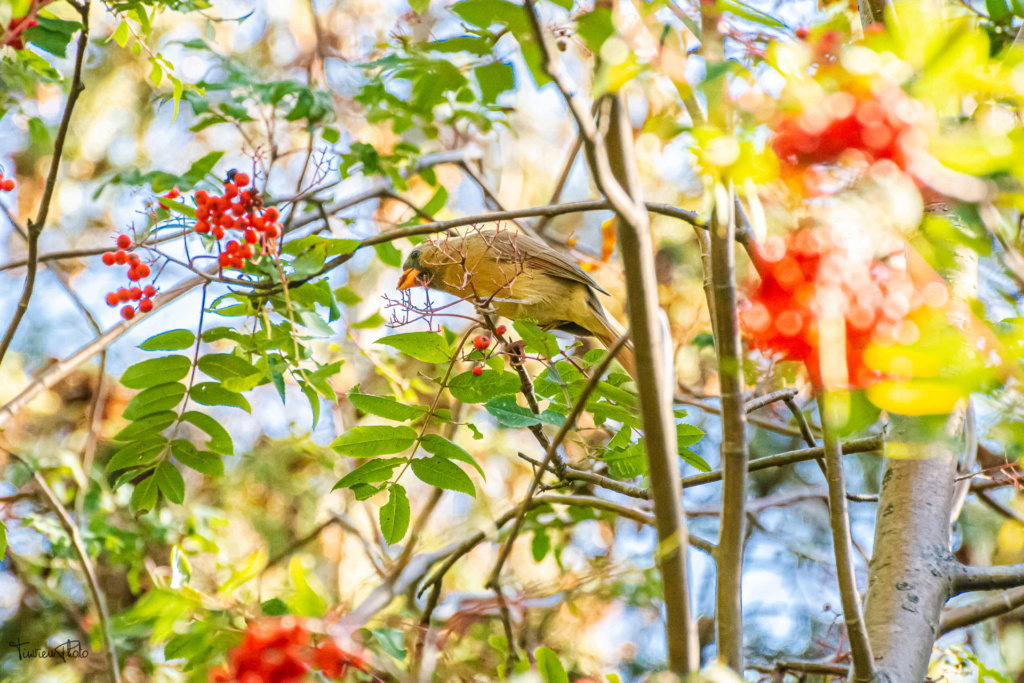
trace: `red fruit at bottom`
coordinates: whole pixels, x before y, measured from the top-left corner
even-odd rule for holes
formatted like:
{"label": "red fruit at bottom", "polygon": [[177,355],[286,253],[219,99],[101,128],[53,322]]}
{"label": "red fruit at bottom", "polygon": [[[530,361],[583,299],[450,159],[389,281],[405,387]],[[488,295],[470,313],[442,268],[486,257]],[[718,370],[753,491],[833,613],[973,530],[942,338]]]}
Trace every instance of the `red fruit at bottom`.
{"label": "red fruit at bottom", "polygon": [[129,290],[124,288],[122,288],[117,291],[118,300],[122,302],[128,301],[130,297]]}
{"label": "red fruit at bottom", "polygon": [[132,306],[128,305],[123,307],[121,311],[122,317],[127,320],[131,320],[135,315],[135,310]]}
{"label": "red fruit at bottom", "polygon": [[116,258],[114,252],[107,252],[102,255],[102,260],[105,266],[113,266],[116,262]]}
{"label": "red fruit at bottom", "polygon": [[507,327],[504,325],[499,325],[495,330],[498,335],[504,335],[507,331]]}
{"label": "red fruit at bottom", "polygon": [[118,236],[117,241],[117,246],[121,249],[126,249],[130,247],[132,242],[131,238],[127,235],[122,234]]}
{"label": "red fruit at bottom", "polygon": [[153,297],[157,293],[157,289],[152,285],[148,285],[144,288],[143,293],[145,297],[149,298]]}
{"label": "red fruit at bottom", "polygon": [[137,287],[133,287],[129,289],[129,298],[137,301],[142,298],[142,292],[141,288]]}
{"label": "red fruit at bottom", "polygon": [[483,373],[483,368],[479,366],[477,366],[473,368],[472,373],[473,375],[478,377],[482,375]]}
{"label": "red fruit at bottom", "polygon": [[115,306],[120,303],[120,299],[117,293],[112,292],[106,295],[106,301],[109,306]]}
{"label": "red fruit at bottom", "polygon": [[154,305],[151,299],[146,298],[141,300],[139,304],[139,308],[140,312],[144,313],[148,313],[153,309]]}

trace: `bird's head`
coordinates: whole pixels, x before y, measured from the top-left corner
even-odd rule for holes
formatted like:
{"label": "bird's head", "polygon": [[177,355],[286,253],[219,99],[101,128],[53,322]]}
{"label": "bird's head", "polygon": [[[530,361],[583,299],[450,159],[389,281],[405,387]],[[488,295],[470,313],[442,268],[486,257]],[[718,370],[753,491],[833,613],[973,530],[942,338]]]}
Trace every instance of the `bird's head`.
{"label": "bird's head", "polygon": [[397,290],[405,290],[414,287],[422,275],[423,279],[429,281],[431,273],[421,262],[423,248],[416,248],[408,256],[403,265],[403,272],[398,283]]}

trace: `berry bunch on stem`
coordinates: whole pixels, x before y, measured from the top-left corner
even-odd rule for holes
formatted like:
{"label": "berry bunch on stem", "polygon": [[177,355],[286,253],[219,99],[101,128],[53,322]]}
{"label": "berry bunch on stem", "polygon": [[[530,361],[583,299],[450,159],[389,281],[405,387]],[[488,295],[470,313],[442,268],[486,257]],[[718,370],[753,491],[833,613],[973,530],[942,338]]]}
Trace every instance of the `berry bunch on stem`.
{"label": "berry bunch on stem", "polygon": [[[107,294],[106,301],[111,307],[115,307],[122,303],[127,303],[121,309],[121,316],[127,320],[132,320],[137,313],[149,313],[153,308],[152,298],[158,292],[154,285],[150,284],[143,287],[136,285],[121,288]],[[128,249],[132,248],[133,242],[129,235],[122,234],[117,237],[118,250],[104,253],[102,257],[103,263],[108,266],[128,265],[127,277],[133,283],[137,283],[151,275],[151,266],[143,262],[137,253],[128,253]],[[129,303],[131,301],[138,302],[137,306]]]}
{"label": "berry bunch on stem", "polygon": [[3,172],[0,172],[0,191],[10,192],[14,190],[16,186],[15,180],[12,178],[4,178]]}
{"label": "berry bunch on stem", "polygon": [[328,640],[313,648],[310,634],[303,620],[292,616],[276,619],[267,619],[250,622],[240,645],[229,652],[227,665],[210,670],[208,680],[212,683],[277,683],[306,681],[309,673],[318,669],[326,678],[341,679],[350,667],[363,671],[368,669],[367,662],[361,655],[345,651],[332,640]]}
{"label": "berry bunch on stem", "polygon": [[[195,198],[197,208],[194,232],[210,236],[217,242],[219,251],[218,262],[221,268],[243,269],[247,261],[259,255],[276,253],[277,239],[283,232],[282,226],[277,222],[280,216],[278,209],[273,206],[263,209],[262,197],[254,187],[246,189],[251,179],[246,173],[230,171],[222,195],[212,195],[204,190],[196,191]],[[232,230],[238,239],[231,239],[221,246],[221,241],[231,235]]]}
{"label": "berry bunch on stem", "polygon": [[[945,291],[941,284],[932,283],[923,290],[918,290],[906,272],[842,246],[824,229],[811,227],[783,237],[770,236],[758,249],[766,265],[761,281],[748,292],[748,301],[740,315],[741,325],[755,346],[766,355],[781,355],[784,359],[804,362],[816,387],[823,385],[820,367],[821,351],[826,345],[840,340],[822,340],[822,320],[842,321],[838,330],[845,339],[846,373],[849,386],[866,387],[881,379],[881,374],[864,364],[864,350],[870,344],[914,343],[919,331],[906,316],[924,304],[936,306],[944,303]],[[933,284],[937,291],[927,291]]]}

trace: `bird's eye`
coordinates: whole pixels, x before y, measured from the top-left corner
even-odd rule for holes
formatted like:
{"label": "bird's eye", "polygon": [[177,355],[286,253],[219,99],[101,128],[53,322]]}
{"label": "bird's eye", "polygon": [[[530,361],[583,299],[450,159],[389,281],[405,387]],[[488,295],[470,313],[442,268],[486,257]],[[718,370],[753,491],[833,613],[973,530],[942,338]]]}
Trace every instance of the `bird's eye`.
{"label": "bird's eye", "polygon": [[410,258],[418,258],[420,254],[420,250],[416,249],[418,250],[413,250],[409,255]]}

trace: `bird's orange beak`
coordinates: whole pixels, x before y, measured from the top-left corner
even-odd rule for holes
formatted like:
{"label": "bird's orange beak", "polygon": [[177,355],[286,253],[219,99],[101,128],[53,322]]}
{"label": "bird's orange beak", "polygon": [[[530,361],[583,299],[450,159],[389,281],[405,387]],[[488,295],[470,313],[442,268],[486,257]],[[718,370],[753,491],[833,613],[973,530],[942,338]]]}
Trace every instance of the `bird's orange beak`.
{"label": "bird's orange beak", "polygon": [[415,286],[417,280],[420,275],[420,271],[414,268],[408,268],[403,273],[398,283],[397,288],[399,290],[404,290],[409,289]]}

